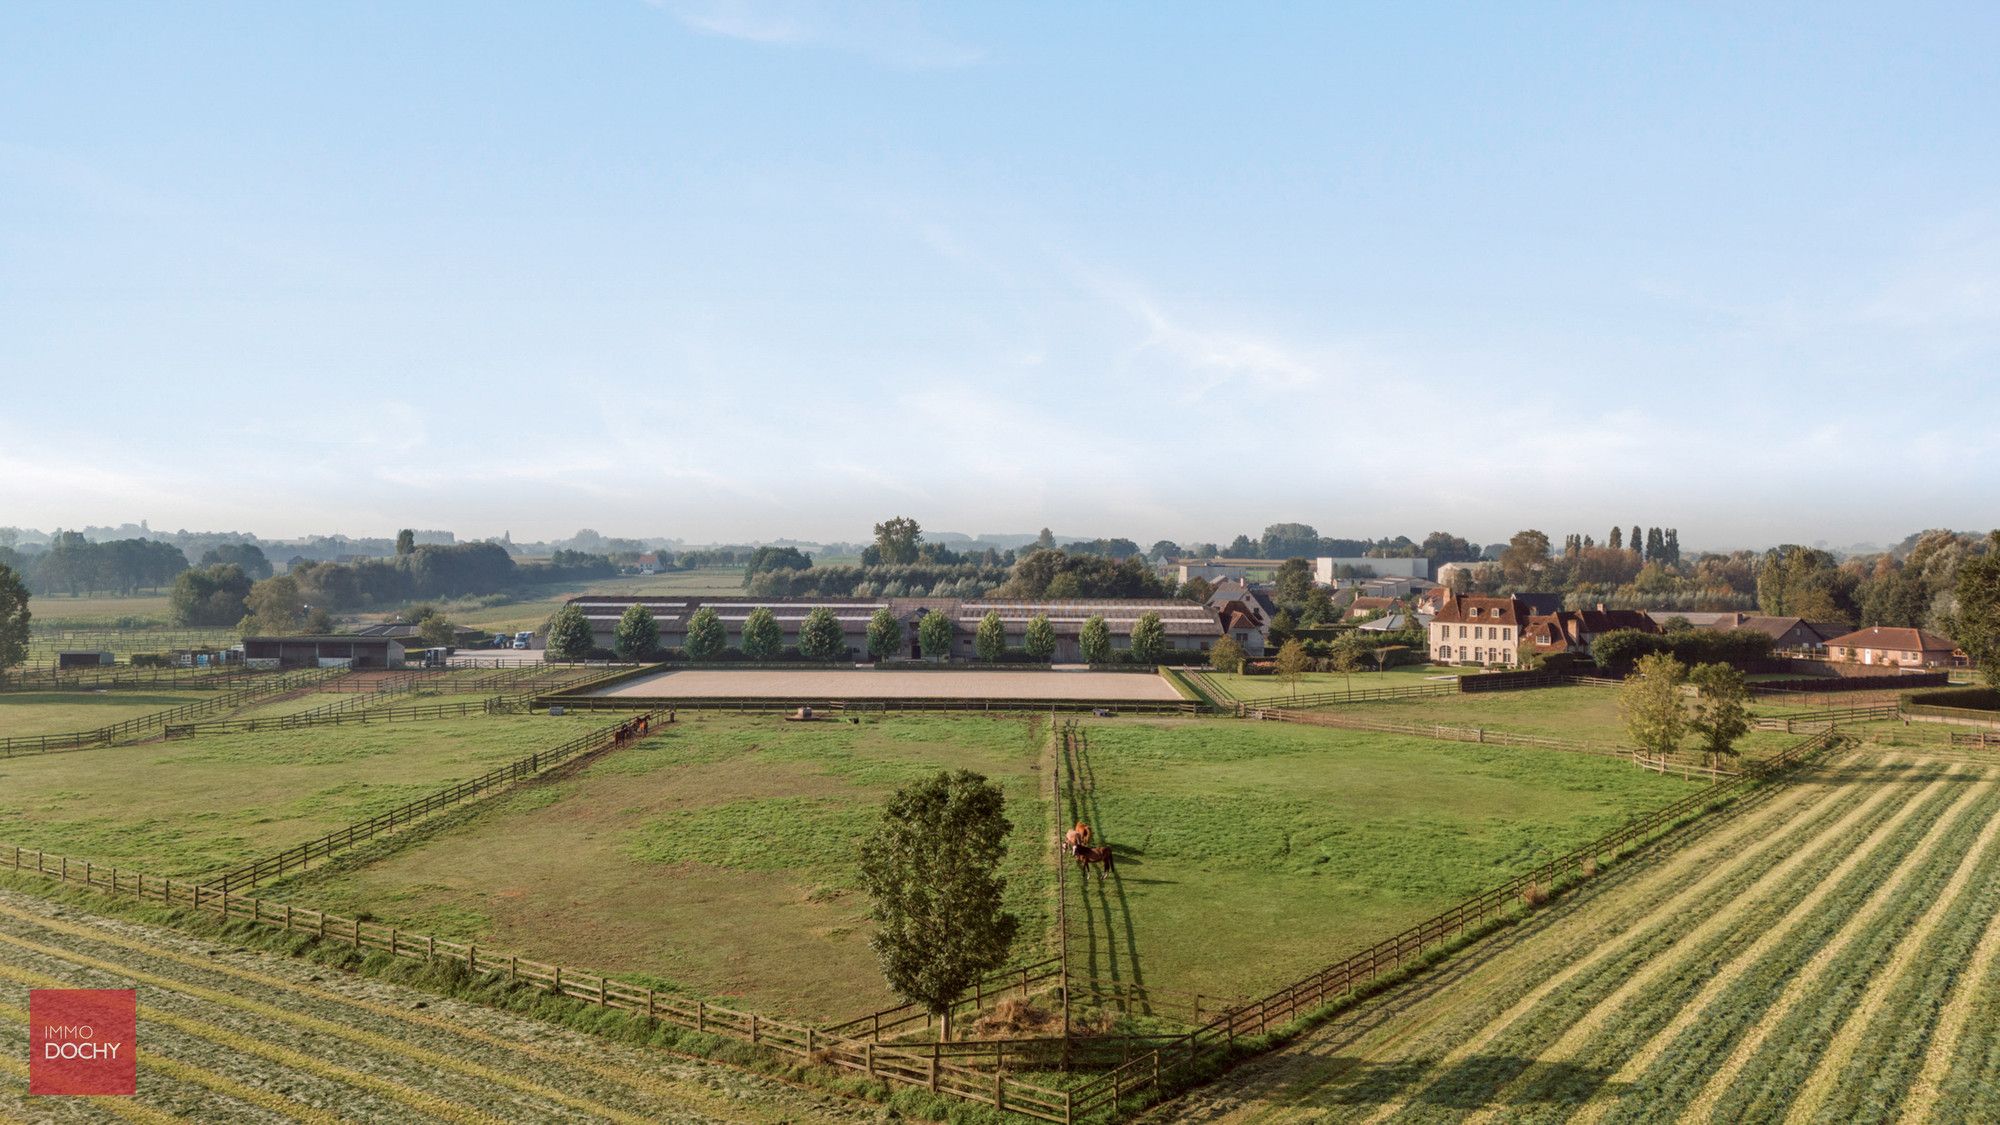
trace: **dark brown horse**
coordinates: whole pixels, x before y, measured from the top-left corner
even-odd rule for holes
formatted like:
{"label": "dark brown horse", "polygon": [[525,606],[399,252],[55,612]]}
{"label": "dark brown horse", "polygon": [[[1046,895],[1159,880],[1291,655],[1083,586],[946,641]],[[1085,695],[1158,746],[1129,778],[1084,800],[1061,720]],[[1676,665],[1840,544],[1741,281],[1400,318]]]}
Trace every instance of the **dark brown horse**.
{"label": "dark brown horse", "polygon": [[1109,844],[1100,846],[1081,845],[1075,848],[1074,857],[1086,880],[1089,868],[1093,863],[1100,866],[1099,876],[1101,882],[1106,874],[1115,870],[1115,861],[1112,848]]}

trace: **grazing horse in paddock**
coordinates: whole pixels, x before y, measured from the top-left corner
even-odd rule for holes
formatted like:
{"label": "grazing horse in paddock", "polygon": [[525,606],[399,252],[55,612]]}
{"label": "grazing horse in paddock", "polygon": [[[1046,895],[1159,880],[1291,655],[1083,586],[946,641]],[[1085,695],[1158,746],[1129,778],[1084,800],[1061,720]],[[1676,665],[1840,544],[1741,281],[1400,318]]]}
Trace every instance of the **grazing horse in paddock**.
{"label": "grazing horse in paddock", "polygon": [[1074,857],[1086,880],[1090,865],[1097,864],[1100,868],[1099,875],[1101,883],[1106,873],[1115,871],[1115,862],[1112,848],[1109,844],[1101,846],[1078,845],[1074,851]]}
{"label": "grazing horse in paddock", "polygon": [[1078,848],[1088,844],[1091,837],[1091,828],[1086,824],[1080,821],[1064,835],[1064,847],[1070,854],[1075,854]]}

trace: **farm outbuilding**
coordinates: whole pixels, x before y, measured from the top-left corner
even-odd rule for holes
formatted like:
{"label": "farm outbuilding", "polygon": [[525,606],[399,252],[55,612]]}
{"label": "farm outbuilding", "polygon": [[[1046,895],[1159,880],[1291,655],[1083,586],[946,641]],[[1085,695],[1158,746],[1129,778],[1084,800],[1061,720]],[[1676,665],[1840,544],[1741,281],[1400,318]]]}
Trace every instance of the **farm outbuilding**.
{"label": "farm outbuilding", "polygon": [[56,654],[56,662],[59,669],[95,667],[112,665],[115,661],[114,653],[107,651],[63,651]]}
{"label": "farm outbuilding", "polygon": [[318,667],[391,668],[404,666],[405,649],[401,642],[392,638],[345,635],[321,635],[317,636],[247,637],[243,640],[244,659],[249,662],[275,662],[278,667]]}
{"label": "farm outbuilding", "polygon": [[745,619],[758,608],[770,610],[778,623],[786,646],[796,646],[800,627],[813,609],[826,608],[840,625],[851,659],[866,660],[868,624],[877,610],[888,609],[903,628],[902,656],[910,658],[945,656],[920,651],[919,620],[930,612],[945,614],[953,622],[953,656],[971,660],[975,654],[975,633],[981,619],[990,611],[1001,619],[1009,650],[1022,648],[1028,621],[1037,615],[1048,617],[1056,640],[1055,662],[1068,663],[1081,660],[1080,631],[1091,616],[1105,619],[1115,651],[1129,648],[1129,633],[1140,616],[1149,612],[1160,616],[1167,649],[1178,652],[1203,652],[1223,635],[1216,609],[1198,603],[1171,599],[1084,599],[904,598],[858,599],[826,598],[770,599],[723,597],[684,598],[587,595],[571,599],[591,624],[597,648],[611,649],[618,620],[631,605],[643,602],[654,614],[663,648],[683,646],[690,618],[703,607],[717,612],[730,648],[740,648]]}

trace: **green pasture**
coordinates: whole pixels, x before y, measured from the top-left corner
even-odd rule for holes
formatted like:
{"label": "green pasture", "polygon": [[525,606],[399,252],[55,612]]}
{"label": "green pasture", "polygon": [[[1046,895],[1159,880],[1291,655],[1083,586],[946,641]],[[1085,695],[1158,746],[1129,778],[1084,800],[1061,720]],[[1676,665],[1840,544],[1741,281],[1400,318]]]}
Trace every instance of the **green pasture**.
{"label": "green pasture", "polygon": [[[1301,675],[1296,687],[1297,696],[1333,691],[1359,691],[1432,685],[1451,686],[1451,680],[1461,676],[1480,674],[1477,668],[1453,666],[1424,665],[1396,667],[1383,671],[1358,671],[1350,675],[1330,672],[1309,672]],[[1248,703],[1289,699],[1294,695],[1293,685],[1274,675],[1246,675],[1205,671],[1209,681],[1231,697]]]}
{"label": "green pasture", "polygon": [[[1561,687],[1357,703],[1334,707],[1341,714],[1374,721],[1482,729],[1540,737],[1560,738],[1599,744],[1631,746],[1632,740],[1619,709],[1619,688],[1594,686]],[[1746,758],[1763,757],[1799,740],[1803,736],[1777,732],[1752,731],[1737,744]],[[1683,755],[1695,752],[1692,735],[1683,745]]]}
{"label": "green pasture", "polygon": [[131,595],[91,595],[74,597],[58,594],[33,596],[30,600],[31,624],[39,628],[58,627],[81,628],[112,626],[123,624],[134,626],[166,626],[169,620],[169,598],[165,592]]}
{"label": "green pasture", "polygon": [[101,691],[50,691],[0,692],[0,738],[67,733],[98,728],[215,697],[216,691],[129,690],[122,689]]}
{"label": "green pasture", "polygon": [[1282,724],[1210,720],[1104,720],[1088,724],[1089,752],[1080,777],[1080,813],[1117,855],[1117,874],[1072,890],[1072,972],[1154,988],[1242,996],[1261,993],[1382,938],[1690,791],[1689,786],[1622,761],[1566,752],[1504,748]]}
{"label": "green pasture", "polygon": [[857,849],[893,788],[944,769],[973,769],[1004,785],[1014,828],[1006,865],[1009,907],[1022,918],[1015,959],[1026,962],[1048,955],[1053,883],[1045,718],[906,716],[849,722],[790,723],[777,716],[695,715],[643,742],[617,750],[571,778],[523,789],[444,829],[380,848],[378,858],[307,873],[287,894],[343,912],[364,911],[414,929],[595,969],[777,1015],[829,1021],[893,1004],[869,945],[868,903],[855,887]]}
{"label": "green pasture", "polygon": [[489,717],[202,736],[181,740],[0,759],[0,844],[28,847],[178,877],[201,875],[284,849],[385,810],[538,749],[554,746],[613,720],[602,715],[559,718],[540,716]]}

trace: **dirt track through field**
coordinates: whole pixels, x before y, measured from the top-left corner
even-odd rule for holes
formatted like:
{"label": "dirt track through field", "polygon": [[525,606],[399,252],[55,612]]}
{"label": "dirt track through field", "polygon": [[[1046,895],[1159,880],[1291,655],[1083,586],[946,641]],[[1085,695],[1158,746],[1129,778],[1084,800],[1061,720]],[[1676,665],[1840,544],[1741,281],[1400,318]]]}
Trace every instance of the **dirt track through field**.
{"label": "dirt track through field", "polygon": [[[141,1096],[135,1101],[76,1103],[87,1109],[112,1104],[174,1118],[269,1120],[392,1120],[837,1121],[872,1116],[872,1109],[721,1066],[609,1043],[531,1020],[281,958],[224,949],[170,932],[93,916],[10,891],[0,891],[0,999],[25,998],[25,987],[138,987],[141,1007]],[[0,1112],[41,1116],[43,1106],[0,1093]],[[13,1022],[0,1010],[0,1037],[14,1038]]]}

